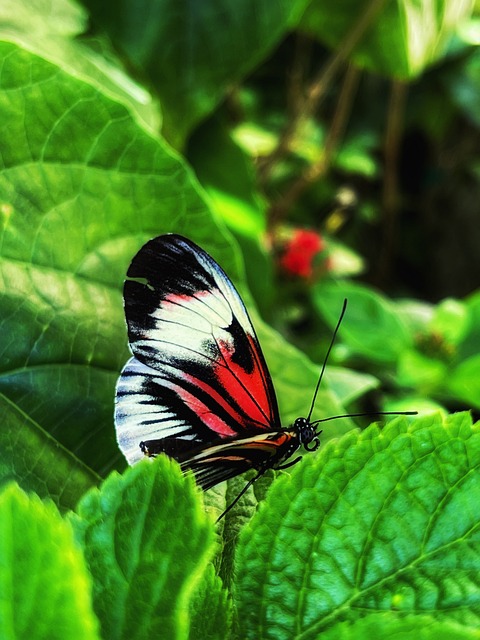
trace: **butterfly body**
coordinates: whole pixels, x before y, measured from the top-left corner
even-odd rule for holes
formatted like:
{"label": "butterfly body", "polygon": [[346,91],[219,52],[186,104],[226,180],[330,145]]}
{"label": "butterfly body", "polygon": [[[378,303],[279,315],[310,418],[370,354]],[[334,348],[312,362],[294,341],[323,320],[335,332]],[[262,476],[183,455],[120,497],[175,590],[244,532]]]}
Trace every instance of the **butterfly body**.
{"label": "butterfly body", "polygon": [[257,470],[257,478],[269,468],[286,468],[300,459],[289,460],[302,445],[309,451],[319,447],[319,434],[307,418],[298,418],[290,428],[282,428],[273,384],[260,345],[245,307],[233,284],[218,264],[204,250],[185,238],[171,234],[154,238],[141,248],[130,264],[124,288],[125,311],[132,357],[125,366],[117,383],[115,416],[118,444],[131,465],[142,457],[164,453],[178,460],[184,470],[191,470],[203,490],[251,469]]}

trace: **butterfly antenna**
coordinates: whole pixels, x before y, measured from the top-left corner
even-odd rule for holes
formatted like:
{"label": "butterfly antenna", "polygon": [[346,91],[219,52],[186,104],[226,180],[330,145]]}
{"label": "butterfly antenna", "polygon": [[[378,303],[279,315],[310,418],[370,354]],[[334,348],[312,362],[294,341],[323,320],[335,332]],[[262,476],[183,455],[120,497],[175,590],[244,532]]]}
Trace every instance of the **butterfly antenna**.
{"label": "butterfly antenna", "polygon": [[360,417],[380,415],[418,415],[417,411],[381,411],[377,412],[365,412],[346,414],[332,416],[314,421],[310,425],[314,426],[320,423],[336,419],[345,418]]}
{"label": "butterfly antenna", "polygon": [[309,422],[313,411],[317,396],[321,383],[325,370],[328,359],[336,338],[337,334],[346,311],[347,303],[347,299],[344,299],[342,310],[341,312],[331,339],[331,341],[324,360],[319,378],[316,386],[307,420]]}

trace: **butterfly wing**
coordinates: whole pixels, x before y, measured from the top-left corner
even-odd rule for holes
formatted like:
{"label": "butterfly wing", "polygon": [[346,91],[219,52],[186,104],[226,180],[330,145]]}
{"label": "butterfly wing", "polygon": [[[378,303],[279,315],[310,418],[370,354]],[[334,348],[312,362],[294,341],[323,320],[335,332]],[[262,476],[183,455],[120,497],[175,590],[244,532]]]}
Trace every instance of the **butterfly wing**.
{"label": "butterfly wing", "polygon": [[145,443],[144,450],[153,455],[162,451],[183,462],[186,467],[193,452],[203,452],[202,469],[210,467],[208,485],[215,478],[214,484],[254,466],[247,442],[243,464],[238,463],[236,473],[231,473],[233,466],[216,464],[222,446],[238,440],[248,440],[266,432],[280,431],[278,408],[272,382],[256,335],[244,305],[229,278],[212,258],[194,243],[178,235],[164,235],[149,241],[135,256],[128,271],[124,289],[125,308],[130,345],[133,355],[124,368],[117,385],[115,419],[119,446],[131,464],[142,457],[141,443]]}

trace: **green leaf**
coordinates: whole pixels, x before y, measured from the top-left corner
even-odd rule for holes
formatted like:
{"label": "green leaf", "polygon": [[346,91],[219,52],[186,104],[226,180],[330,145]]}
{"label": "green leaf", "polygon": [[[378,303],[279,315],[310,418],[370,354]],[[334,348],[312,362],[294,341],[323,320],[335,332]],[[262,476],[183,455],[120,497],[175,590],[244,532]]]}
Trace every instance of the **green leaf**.
{"label": "green leaf", "polygon": [[378,137],[372,132],[366,131],[347,138],[339,150],[335,160],[335,165],[344,172],[356,174],[372,179],[379,175],[379,163],[375,153],[379,143]]}
{"label": "green leaf", "polygon": [[23,489],[36,492],[40,497],[50,497],[58,507],[64,510],[73,509],[82,495],[89,489],[100,481],[99,477],[64,448],[54,439],[6,398],[0,394],[0,414],[2,418],[0,430],[0,486],[13,478],[21,485]]}
{"label": "green leaf", "polygon": [[341,49],[349,39],[353,31],[359,35],[351,56],[355,64],[373,71],[399,79],[410,79],[420,74],[424,69],[442,56],[449,38],[461,22],[470,15],[473,3],[469,0],[423,0],[419,3],[408,0],[400,0],[396,2],[378,1],[360,4],[354,0],[342,0],[333,4],[315,1],[310,3],[301,20],[301,27],[333,48]]}
{"label": "green leaf", "polygon": [[46,36],[67,38],[78,34],[86,28],[87,16],[85,10],[78,4],[65,0],[31,0],[27,3],[22,0],[3,0],[0,6],[0,28],[7,30],[13,34],[30,36],[30,38]]}
{"label": "green leaf", "polygon": [[344,298],[348,299],[348,306],[339,333],[341,340],[349,346],[354,353],[360,354],[372,361],[382,363],[395,362],[399,355],[411,345],[412,339],[406,327],[391,301],[370,288],[352,282],[342,281],[340,285],[334,282],[321,283],[315,286],[313,300],[316,307],[323,318],[332,329],[336,326]]}
{"label": "green leaf", "polygon": [[407,327],[410,333],[415,334],[425,334],[429,331],[429,327],[435,312],[435,306],[422,300],[403,299],[396,302],[396,309],[403,322]]}
{"label": "green leaf", "polygon": [[124,70],[120,61],[116,58],[107,39],[81,37],[75,38],[88,28],[88,16],[85,10],[76,3],[69,0],[3,0],[0,7],[0,39],[16,43],[54,63],[74,75],[88,79],[130,107],[151,131],[158,131],[161,120],[157,104],[146,90],[130,78]]}
{"label": "green leaf", "polygon": [[447,364],[438,359],[427,356],[414,349],[409,349],[400,354],[398,362],[396,381],[401,386],[416,388],[419,393],[427,396],[433,392],[438,391],[443,385],[445,380],[448,376],[448,368]]}
{"label": "green leaf", "polygon": [[410,640],[414,638],[418,640],[475,640],[478,636],[478,630],[447,621],[438,621],[433,617],[425,615],[414,615],[404,616],[392,611],[367,615],[365,618],[359,619],[352,623],[342,623],[333,627],[322,634],[322,640],[369,640],[373,638],[378,638],[400,640]]}
{"label": "green leaf", "polygon": [[[462,65],[456,65],[451,69],[447,69],[445,77],[443,81],[450,98],[459,108],[463,115],[473,123],[477,128],[480,124],[480,115],[478,109],[478,90],[480,74],[480,52],[477,45],[471,48],[470,53]],[[478,18],[476,25],[473,19],[470,24],[478,29]],[[475,43],[478,44],[478,37]]]}
{"label": "green leaf", "polygon": [[468,326],[462,342],[458,347],[458,358],[463,359],[478,354],[480,341],[480,291],[477,291],[466,299],[466,303],[469,316]]}
{"label": "green leaf", "polygon": [[337,277],[351,277],[359,275],[365,271],[365,261],[357,252],[329,237],[328,240],[328,256],[329,272],[333,274]]}
{"label": "green leaf", "polygon": [[129,2],[97,2],[85,0],[94,20],[107,31],[119,50],[126,54],[132,63],[148,75],[160,98],[164,115],[164,133],[175,146],[181,146],[186,136],[196,124],[216,107],[228,89],[256,67],[270,52],[298,19],[306,6],[307,0],[269,2],[269,0],[249,0],[239,3],[234,0],[228,0],[219,5],[213,0],[204,0],[193,7],[170,0],[147,0],[140,5]]}
{"label": "green leaf", "polygon": [[362,373],[349,369],[341,367],[337,367],[329,365],[327,373],[328,384],[337,397],[342,398],[342,404],[347,405],[371,390],[376,388],[380,385],[380,381],[372,375]]}
{"label": "green leaf", "polygon": [[434,334],[441,336],[446,343],[456,346],[462,341],[467,331],[469,318],[467,305],[460,301],[450,298],[444,300],[435,307],[434,313],[429,326],[430,331]]}
{"label": "green leaf", "polygon": [[69,0],[3,0],[0,7],[0,40],[4,39],[18,44],[54,63],[78,77],[86,78],[129,106],[152,131],[158,131],[160,124],[160,116],[158,107],[148,92],[127,75],[119,60],[115,58],[110,44],[104,39],[87,37],[75,38],[88,28],[88,16],[85,10],[76,3]]}
{"label": "green leaf", "polygon": [[155,637],[176,638],[187,638],[189,633],[189,617],[187,613],[193,593],[212,555],[214,534],[210,519],[205,513],[192,477],[183,476],[178,464],[162,455],[154,460],[143,460],[121,476],[113,472],[100,488],[92,490],[82,500],[77,509],[79,517],[72,519],[84,547],[85,554],[94,582],[94,607],[100,622],[103,636],[111,640],[125,638],[136,640]]}
{"label": "green leaf", "polygon": [[291,471],[290,477],[279,478],[272,486],[264,507],[242,531],[237,551],[237,574],[236,597],[243,638],[305,639],[322,637],[328,629],[334,638],[343,621],[353,625],[366,616],[394,610],[403,615],[428,615],[438,624],[458,624],[477,629],[480,619],[480,526],[480,428],[472,425],[469,414],[457,414],[443,421],[440,416],[427,416],[408,423],[405,419],[394,420],[382,430],[372,426],[360,434],[352,432],[336,442],[332,442]]}
{"label": "green leaf", "polygon": [[228,640],[232,621],[232,603],[227,591],[223,587],[221,579],[216,575],[214,567],[211,563],[207,568],[200,584],[192,599],[190,609],[191,623],[189,640],[198,640],[202,638],[208,638],[208,640]]}
{"label": "green leaf", "polygon": [[205,189],[219,214],[230,228],[239,234],[255,240],[265,232],[266,225],[265,216],[265,204],[262,200],[258,191],[253,166],[245,152],[234,140],[226,128],[216,119],[211,119],[196,131],[189,141],[188,156],[202,185]]}
{"label": "green leaf", "polygon": [[447,417],[448,413],[446,409],[437,402],[429,398],[412,393],[404,395],[400,397],[392,397],[386,396],[382,404],[382,410],[394,412],[417,411],[419,415],[424,415],[434,413],[439,413],[445,418]]}
{"label": "green leaf", "polygon": [[466,359],[451,371],[445,379],[446,389],[455,397],[460,399],[472,407],[480,408],[480,354],[479,354]]}
{"label": "green leaf", "polygon": [[95,640],[99,638],[97,621],[92,611],[90,581],[83,556],[75,542],[70,524],[62,519],[52,502],[44,503],[35,495],[29,496],[12,483],[5,488],[0,495],[0,637],[5,640]]}

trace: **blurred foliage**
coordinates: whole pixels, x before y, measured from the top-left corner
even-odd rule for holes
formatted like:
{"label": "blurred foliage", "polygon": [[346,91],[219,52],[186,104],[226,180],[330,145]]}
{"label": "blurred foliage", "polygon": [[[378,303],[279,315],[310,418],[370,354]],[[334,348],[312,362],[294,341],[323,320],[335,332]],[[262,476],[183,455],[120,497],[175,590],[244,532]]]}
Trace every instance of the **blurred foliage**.
{"label": "blurred foliage", "polygon": [[[374,628],[384,637],[474,637],[480,615],[479,586],[463,562],[478,576],[478,503],[465,498],[479,494],[477,432],[467,416],[448,416],[459,409],[480,413],[480,115],[480,16],[470,0],[399,1],[225,0],[186,5],[170,0],[75,3],[71,0],[4,0],[0,6],[0,223],[1,429],[0,433],[1,589],[11,606],[0,610],[1,638],[26,638],[29,616],[38,616],[38,638],[63,637],[146,637],[161,624],[171,638],[219,637],[291,638],[302,627],[302,637],[371,637]],[[197,493],[178,476],[174,465],[110,475],[100,489],[91,489],[114,469],[125,470],[114,439],[113,412],[114,385],[128,353],[120,287],[132,256],[149,237],[172,231],[191,237],[217,259],[240,289],[256,326],[275,383],[284,425],[306,412],[345,297],[349,303],[313,413],[318,419],[347,413],[418,410],[419,422],[356,434],[352,418],[326,423],[321,442],[333,441],[289,474],[269,474],[244,496],[219,526],[216,554]],[[219,514],[243,487],[244,477],[206,494],[207,510]],[[370,526],[370,515],[384,546],[352,548]],[[414,548],[403,526],[416,521],[413,533],[431,542]],[[61,608],[56,598],[66,570],[72,579]],[[376,472],[369,453],[382,450],[383,469]],[[341,581],[354,566],[363,568],[349,584]],[[336,481],[352,499],[346,506],[338,496]],[[423,527],[422,505],[429,505],[431,522]],[[353,597],[363,613],[346,615]],[[247,586],[257,574],[262,595]],[[301,603],[297,581],[308,575]],[[376,505],[377,489],[393,498]],[[58,515],[71,510],[81,500],[76,517]],[[173,536],[169,520],[184,526]],[[444,583],[445,570],[458,581]],[[252,519],[260,501],[266,507]],[[329,539],[324,526],[337,529]],[[356,472],[365,463],[372,473]],[[149,486],[160,496],[144,495]]]}

